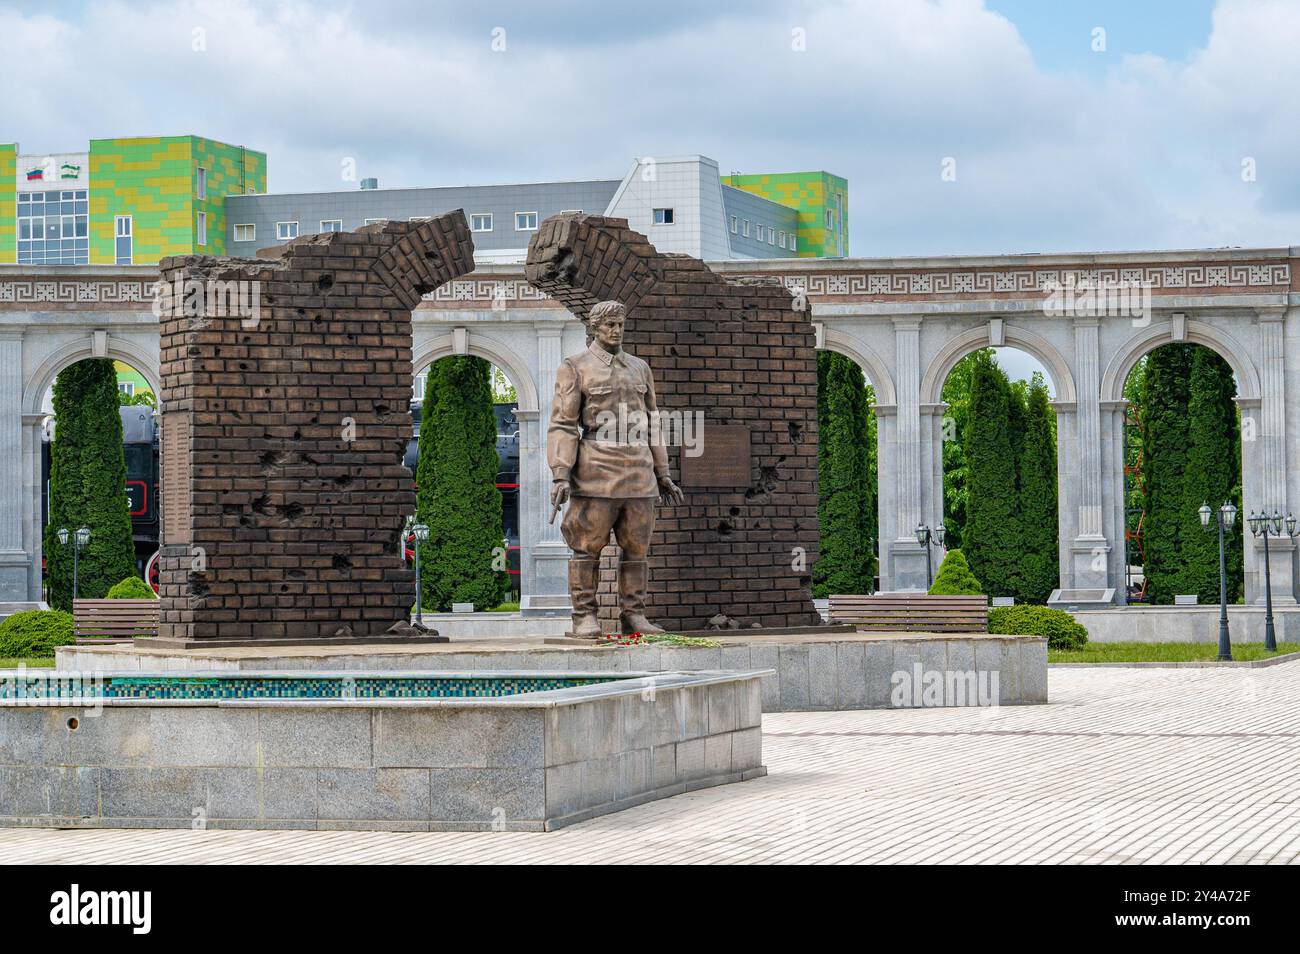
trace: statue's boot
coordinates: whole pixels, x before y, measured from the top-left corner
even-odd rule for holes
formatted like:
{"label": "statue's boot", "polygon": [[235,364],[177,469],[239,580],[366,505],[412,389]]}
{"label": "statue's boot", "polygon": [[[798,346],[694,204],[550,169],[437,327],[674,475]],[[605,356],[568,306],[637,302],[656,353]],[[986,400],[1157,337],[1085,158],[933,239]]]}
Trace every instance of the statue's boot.
{"label": "statue's boot", "polygon": [[644,614],[646,596],[648,585],[648,563],[643,560],[638,561],[622,561],[619,566],[620,622],[622,634],[639,633],[643,635],[662,634],[663,629],[649,622]]}
{"label": "statue's boot", "polygon": [[569,583],[572,606],[572,636],[581,639],[597,639],[602,635],[597,613],[597,586],[599,574],[599,559],[583,556],[574,556],[569,563]]}

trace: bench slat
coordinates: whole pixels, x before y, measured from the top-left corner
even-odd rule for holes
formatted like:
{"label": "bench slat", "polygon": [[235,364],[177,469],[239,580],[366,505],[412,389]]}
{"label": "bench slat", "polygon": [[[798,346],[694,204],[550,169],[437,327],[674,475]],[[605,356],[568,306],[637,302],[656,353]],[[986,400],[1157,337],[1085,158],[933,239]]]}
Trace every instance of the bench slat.
{"label": "bench slat", "polygon": [[927,594],[878,596],[857,594],[833,595],[829,599],[829,614],[832,622],[849,622],[861,629],[912,632],[987,632],[988,618],[988,601],[986,596],[931,596]]}

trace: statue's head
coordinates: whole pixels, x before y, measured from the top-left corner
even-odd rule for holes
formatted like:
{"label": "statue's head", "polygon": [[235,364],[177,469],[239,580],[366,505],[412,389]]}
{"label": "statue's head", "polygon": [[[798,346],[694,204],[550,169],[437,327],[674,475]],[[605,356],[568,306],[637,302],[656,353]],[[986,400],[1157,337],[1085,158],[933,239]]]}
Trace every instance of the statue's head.
{"label": "statue's head", "polygon": [[626,317],[626,308],[621,302],[611,300],[598,303],[588,313],[588,326],[592,334],[599,343],[608,350],[617,350],[621,347]]}

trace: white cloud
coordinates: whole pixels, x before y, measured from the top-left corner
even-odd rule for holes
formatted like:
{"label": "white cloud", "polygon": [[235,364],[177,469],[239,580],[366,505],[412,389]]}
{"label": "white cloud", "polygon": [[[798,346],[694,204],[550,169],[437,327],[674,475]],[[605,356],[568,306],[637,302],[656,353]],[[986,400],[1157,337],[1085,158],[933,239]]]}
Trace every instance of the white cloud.
{"label": "white cloud", "polygon": [[[194,132],[266,150],[275,191],[356,187],[339,179],[341,159],[350,156],[386,186],[621,176],[632,156],[702,152],[745,172],[825,168],[849,178],[854,253],[886,255],[1295,243],[1300,232],[1300,131],[1293,92],[1300,87],[1300,8],[1280,0],[1221,0],[1205,47],[1183,61],[1133,55],[1094,75],[1055,71],[1035,59],[1012,23],[975,0],[815,0],[803,4],[609,5],[592,18],[589,5],[516,3],[464,10],[462,4],[160,2],[149,4],[95,3],[80,15],[0,13],[10,81],[24,84],[0,99],[0,136],[36,150],[74,149],[90,137]],[[492,26],[506,28],[506,51],[491,50]],[[1255,159],[1258,181],[1241,181],[1242,158]],[[943,157],[956,159],[956,182],[939,177]],[[807,52],[791,50],[791,29],[805,30]],[[194,28],[206,30],[206,52],[192,50]]]}

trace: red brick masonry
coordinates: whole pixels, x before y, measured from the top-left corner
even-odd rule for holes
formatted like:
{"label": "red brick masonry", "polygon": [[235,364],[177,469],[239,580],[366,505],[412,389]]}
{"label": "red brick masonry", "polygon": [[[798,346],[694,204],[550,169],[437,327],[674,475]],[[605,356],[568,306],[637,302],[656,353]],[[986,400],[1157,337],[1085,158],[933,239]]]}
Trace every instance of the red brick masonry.
{"label": "red brick masonry", "polygon": [[[304,236],[256,260],[187,256],[162,261],[161,356],[164,487],[160,636],[169,638],[286,639],[382,635],[395,621],[406,620],[414,600],[414,577],[400,557],[399,537],[404,518],[415,510],[414,491],[401,457],[411,435],[412,353],[411,312],[424,294],[473,269],[473,243],[462,211],[423,222],[374,224],[355,232]],[[235,291],[209,282],[255,282],[256,313],[226,313],[212,293]],[[191,302],[194,294],[204,295],[199,315]]]}

